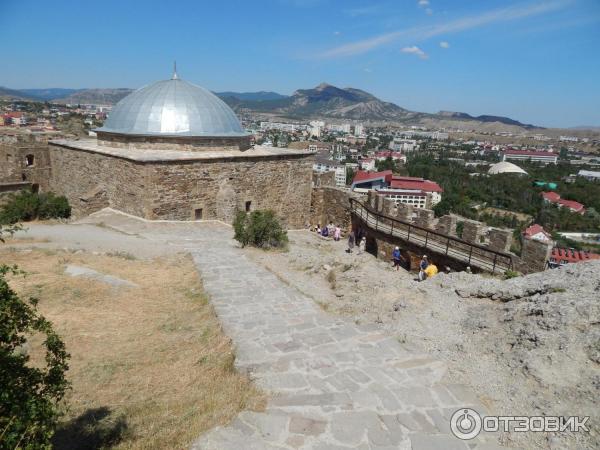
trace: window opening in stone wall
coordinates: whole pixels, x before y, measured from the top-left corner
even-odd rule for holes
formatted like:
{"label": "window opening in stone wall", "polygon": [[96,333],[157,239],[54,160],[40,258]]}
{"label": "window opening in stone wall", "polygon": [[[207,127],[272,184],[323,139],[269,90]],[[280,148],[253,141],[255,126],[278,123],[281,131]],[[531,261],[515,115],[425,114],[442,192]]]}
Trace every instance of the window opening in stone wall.
{"label": "window opening in stone wall", "polygon": [[34,155],[30,154],[29,154],[27,155],[26,156],[26,166],[33,166],[34,164]]}
{"label": "window opening in stone wall", "polygon": [[250,212],[251,210],[251,201],[246,201],[245,204],[245,210],[246,212]]}
{"label": "window opening in stone wall", "polygon": [[194,210],[194,214],[195,220],[202,220],[203,216],[203,209],[201,208],[199,208]]}

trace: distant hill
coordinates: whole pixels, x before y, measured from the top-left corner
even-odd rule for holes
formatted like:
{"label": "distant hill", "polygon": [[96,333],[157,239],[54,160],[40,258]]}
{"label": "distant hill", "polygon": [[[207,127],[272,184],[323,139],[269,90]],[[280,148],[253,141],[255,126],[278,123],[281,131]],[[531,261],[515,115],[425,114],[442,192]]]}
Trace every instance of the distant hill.
{"label": "distant hill", "polygon": [[282,95],[275,92],[269,91],[247,92],[236,92],[227,91],[223,92],[216,92],[215,94],[221,98],[225,98],[229,97],[244,101],[254,101],[277,100],[286,98],[289,96]]}
{"label": "distant hill", "polygon": [[78,90],[67,96],[55,99],[54,101],[58,103],[73,104],[114,104],[135,90],[128,88],[115,88],[113,89],[86,89]]}
{"label": "distant hill", "polygon": [[516,120],[511,119],[506,117],[489,115],[472,116],[466,113],[460,112],[444,111],[440,111],[437,115],[444,119],[471,120],[473,120],[485,123],[496,122],[508,125],[512,125],[517,126],[528,129],[535,128],[540,128],[530,124],[524,124]]}
{"label": "distant hill", "polygon": [[295,118],[328,117],[345,119],[368,120],[401,120],[414,115],[414,114],[392,103],[382,101],[371,94],[361,90],[352,88],[341,88],[323,83],[312,89],[299,89],[290,96],[273,100],[259,101],[229,101],[225,99],[235,109],[246,109],[258,112],[270,113]]}
{"label": "distant hill", "polygon": [[5,100],[11,100],[34,101],[42,101],[42,99],[33,95],[31,95],[19,90],[15,90],[3,87],[0,87],[0,99]]}
{"label": "distant hill", "polygon": [[45,89],[20,89],[19,91],[31,96],[37,98],[47,101],[51,101],[57,99],[66,97],[75,93],[82,90],[80,89],[58,88],[47,88]]}
{"label": "distant hill", "polygon": [[[354,88],[340,88],[323,82],[312,89],[298,89],[289,97],[272,91],[244,92],[227,91],[215,93],[237,112],[246,112],[299,120],[315,118],[328,118],[346,120],[358,120],[367,122],[421,125],[433,128],[463,128],[469,130],[492,132],[500,131],[517,132],[539,128],[507,117],[488,115],[473,116],[462,112],[442,111],[433,114],[411,111],[390,102],[384,101],[365,91]],[[0,98],[12,98],[22,100],[39,101],[50,100],[58,103],[79,104],[115,104],[134,90],[128,88],[110,89],[26,89],[21,91],[0,88]]]}

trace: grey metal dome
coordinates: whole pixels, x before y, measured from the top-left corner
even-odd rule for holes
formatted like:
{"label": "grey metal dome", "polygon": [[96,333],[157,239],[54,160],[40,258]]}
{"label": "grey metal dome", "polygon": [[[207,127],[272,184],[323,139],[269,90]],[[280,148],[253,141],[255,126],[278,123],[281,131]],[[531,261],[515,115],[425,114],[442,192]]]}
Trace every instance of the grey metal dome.
{"label": "grey metal dome", "polygon": [[96,131],[123,134],[151,136],[175,136],[222,137],[247,136],[237,117],[231,108],[210,91],[180,79],[174,74],[172,79],[157,82],[139,89],[124,98],[114,106],[103,127]]}

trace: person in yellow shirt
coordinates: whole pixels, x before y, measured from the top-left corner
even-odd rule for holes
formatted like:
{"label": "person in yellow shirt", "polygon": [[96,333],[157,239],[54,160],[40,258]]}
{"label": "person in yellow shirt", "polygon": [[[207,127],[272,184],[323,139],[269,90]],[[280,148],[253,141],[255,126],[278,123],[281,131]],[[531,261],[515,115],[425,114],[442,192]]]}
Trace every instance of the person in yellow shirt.
{"label": "person in yellow shirt", "polygon": [[425,270],[424,271],[426,275],[426,278],[430,278],[437,274],[438,273],[438,269],[436,265],[432,263],[429,263],[429,264]]}

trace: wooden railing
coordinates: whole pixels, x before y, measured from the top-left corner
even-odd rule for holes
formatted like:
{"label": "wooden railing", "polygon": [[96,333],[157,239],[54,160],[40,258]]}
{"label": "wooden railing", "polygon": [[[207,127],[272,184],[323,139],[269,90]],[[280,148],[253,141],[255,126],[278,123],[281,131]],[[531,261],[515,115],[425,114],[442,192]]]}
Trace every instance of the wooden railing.
{"label": "wooden railing", "polygon": [[510,254],[494,250],[485,246],[465,241],[457,237],[451,236],[391,217],[376,211],[356,199],[350,198],[351,213],[362,221],[368,227],[381,233],[396,237],[438,254],[441,254],[470,266],[493,273],[501,273],[512,269],[512,258]]}

